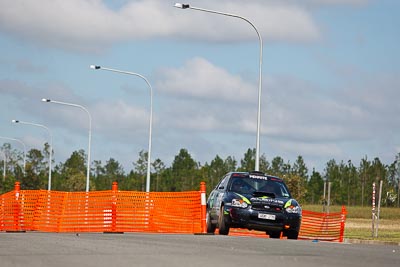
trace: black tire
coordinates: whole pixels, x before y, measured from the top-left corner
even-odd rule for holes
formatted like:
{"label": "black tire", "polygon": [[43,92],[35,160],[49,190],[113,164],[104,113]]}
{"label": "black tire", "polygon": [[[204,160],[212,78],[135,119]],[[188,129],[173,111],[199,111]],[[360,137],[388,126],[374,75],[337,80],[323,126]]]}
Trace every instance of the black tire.
{"label": "black tire", "polygon": [[222,206],[220,210],[220,214],[218,220],[219,234],[222,235],[227,235],[229,234],[230,226],[227,218],[224,214],[224,206]]}
{"label": "black tire", "polygon": [[272,238],[276,239],[280,238],[281,234],[281,232],[279,231],[269,231],[268,234],[270,238]]}
{"label": "black tire", "polygon": [[213,225],[211,221],[211,217],[209,213],[210,212],[207,212],[206,217],[207,233],[214,233],[216,228],[216,226],[214,223]]}
{"label": "black tire", "polygon": [[294,231],[294,230],[292,231],[288,231],[286,234],[287,238],[290,239],[298,239],[299,232],[298,231]]}

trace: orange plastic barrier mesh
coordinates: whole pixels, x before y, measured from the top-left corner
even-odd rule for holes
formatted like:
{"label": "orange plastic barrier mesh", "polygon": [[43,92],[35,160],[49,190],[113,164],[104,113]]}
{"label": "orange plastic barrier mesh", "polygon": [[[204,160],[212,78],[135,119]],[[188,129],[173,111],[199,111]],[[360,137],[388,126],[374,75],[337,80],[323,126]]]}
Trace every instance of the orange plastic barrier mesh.
{"label": "orange plastic barrier mesh", "polygon": [[0,223],[0,231],[10,231],[33,230],[51,232],[154,232],[177,233],[192,233],[201,232],[201,200],[199,191],[183,192],[150,192],[118,191],[72,192],[64,192],[40,190],[21,190],[10,192],[1,196]]}
{"label": "orange plastic barrier mesh", "polygon": [[326,241],[336,241],[343,242],[346,213],[346,209],[343,205],[341,212],[335,213],[322,213],[303,210],[303,215],[301,227],[299,237],[305,239],[314,239]]}
{"label": "orange plastic barrier mesh", "polygon": [[[205,233],[205,183],[200,191],[180,192],[154,192],[118,191],[116,185],[111,191],[77,192],[66,192],[39,190],[19,190],[19,183],[16,183],[15,190],[0,196],[0,231],[28,231],[32,230],[50,232],[147,232],[170,233]],[[343,241],[346,214],[346,210],[344,206],[341,213],[322,213],[303,210],[302,224],[299,235],[299,239],[315,239],[329,241]],[[231,235],[241,235],[267,237],[264,232],[250,231],[243,229],[232,229]]]}

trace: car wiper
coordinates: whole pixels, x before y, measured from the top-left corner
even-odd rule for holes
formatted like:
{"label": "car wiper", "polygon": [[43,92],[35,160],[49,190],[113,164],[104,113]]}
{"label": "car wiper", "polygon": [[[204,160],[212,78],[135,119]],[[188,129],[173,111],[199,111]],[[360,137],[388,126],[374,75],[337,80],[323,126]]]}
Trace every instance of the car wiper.
{"label": "car wiper", "polygon": [[276,197],[275,193],[269,192],[259,191],[255,191],[254,193],[253,191],[253,196],[256,197],[269,197],[274,198]]}

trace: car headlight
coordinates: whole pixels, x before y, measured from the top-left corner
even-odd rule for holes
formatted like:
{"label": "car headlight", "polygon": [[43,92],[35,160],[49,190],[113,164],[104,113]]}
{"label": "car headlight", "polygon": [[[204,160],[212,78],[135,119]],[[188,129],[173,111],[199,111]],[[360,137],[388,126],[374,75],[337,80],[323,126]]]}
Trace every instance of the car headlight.
{"label": "car headlight", "polygon": [[231,205],[232,207],[247,208],[248,206],[248,205],[244,200],[240,199],[232,199]]}
{"label": "car headlight", "polygon": [[301,210],[300,206],[295,206],[291,205],[288,207],[286,207],[286,211],[287,213],[300,214],[301,212]]}
{"label": "car headlight", "polygon": [[302,211],[300,205],[294,199],[290,199],[285,203],[284,207],[287,213],[297,214],[301,214]]}

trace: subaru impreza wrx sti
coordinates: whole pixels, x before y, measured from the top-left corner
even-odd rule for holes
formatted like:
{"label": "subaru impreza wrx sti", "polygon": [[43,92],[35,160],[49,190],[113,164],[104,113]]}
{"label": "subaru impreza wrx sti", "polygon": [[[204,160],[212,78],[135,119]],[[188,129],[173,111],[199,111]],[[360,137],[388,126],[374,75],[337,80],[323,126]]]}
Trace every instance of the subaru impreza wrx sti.
{"label": "subaru impreza wrx sti", "polygon": [[230,228],[246,228],[250,230],[264,231],[272,238],[278,238],[282,235],[290,239],[297,239],[298,237],[301,223],[302,213],[301,207],[297,201],[293,199],[285,183],[281,178],[254,171],[255,172],[231,172],[225,175],[210,194],[207,200],[207,233],[214,233],[217,227],[219,230],[219,234],[225,235],[229,234]]}

